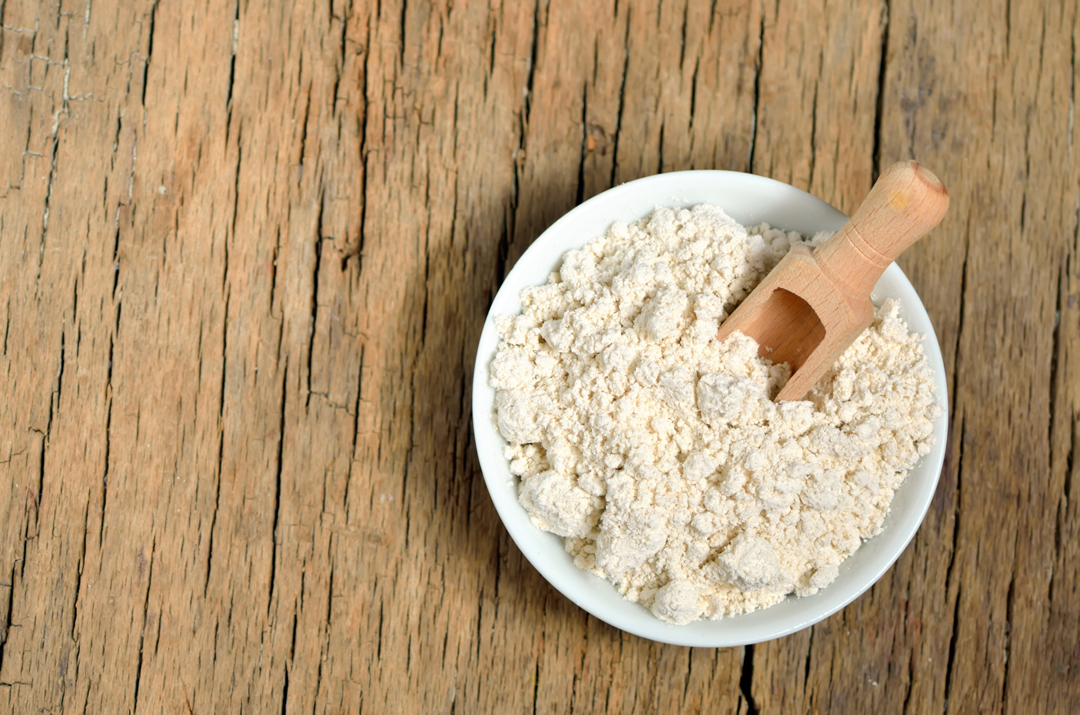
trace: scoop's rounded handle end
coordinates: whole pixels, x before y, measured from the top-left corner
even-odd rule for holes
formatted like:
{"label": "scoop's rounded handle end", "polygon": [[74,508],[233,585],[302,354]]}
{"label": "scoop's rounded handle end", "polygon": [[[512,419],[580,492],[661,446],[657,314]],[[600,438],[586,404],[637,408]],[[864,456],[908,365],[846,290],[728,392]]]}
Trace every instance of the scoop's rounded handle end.
{"label": "scoop's rounded handle end", "polygon": [[942,181],[931,171],[919,162],[912,160],[895,163],[886,171],[891,172],[894,170],[905,171],[909,168],[913,169],[918,179],[925,185],[927,190],[944,195],[946,202],[946,209],[948,200],[948,192]]}
{"label": "scoop's rounded handle end", "polygon": [[931,171],[915,161],[902,161],[892,165],[883,172],[863,202],[839,232],[815,250],[814,255],[823,272],[832,279],[837,288],[852,297],[867,297],[885,269],[908,248],[938,225],[948,210],[949,194],[943,182]]}
{"label": "scoop's rounded handle end", "polygon": [[850,225],[871,251],[871,257],[886,266],[897,258],[910,246],[937,226],[946,214],[950,203],[948,191],[942,181],[926,167],[915,161],[902,161],[892,165],[883,172],[863,203],[851,218]]}

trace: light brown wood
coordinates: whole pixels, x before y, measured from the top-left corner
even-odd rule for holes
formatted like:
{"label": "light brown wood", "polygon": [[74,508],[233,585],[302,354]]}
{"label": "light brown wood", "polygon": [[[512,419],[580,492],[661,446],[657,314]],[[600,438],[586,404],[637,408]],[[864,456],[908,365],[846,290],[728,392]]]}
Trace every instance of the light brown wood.
{"label": "light brown wood", "polygon": [[949,205],[949,196],[944,184],[929,169],[914,161],[901,161],[884,170],[863,202],[837,234],[814,249],[813,254],[816,262],[834,289],[851,298],[867,299],[885,269],[917,241],[934,229],[944,217]]}
{"label": "light brown wood", "polygon": [[885,170],[849,221],[833,236],[811,250],[805,246],[795,246],[721,325],[716,338],[722,342],[737,331],[758,341],[760,356],[791,366],[791,376],[774,398],[778,401],[801,400],[873,320],[874,310],[870,296],[883,271],[908,248],[940,223],[948,208],[949,198],[944,184],[930,171],[914,161],[897,162]]}
{"label": "light brown wood", "polygon": [[[180,3],[176,0],[0,1],[0,458],[0,713],[728,713],[1080,713],[1080,246],[1077,242],[1080,122],[1075,122],[1077,5],[1070,1],[653,1]],[[582,199],[639,176],[688,168],[751,171],[799,186],[851,214],[884,166],[917,156],[948,183],[953,204],[938,230],[899,258],[932,317],[949,372],[951,431],[941,485],[914,543],[874,588],[832,618],[790,637],[742,649],[686,649],[644,642],[591,618],[549,587],[510,542],[485,491],[470,434],[471,371],[482,321],[503,276],[543,229]]]}

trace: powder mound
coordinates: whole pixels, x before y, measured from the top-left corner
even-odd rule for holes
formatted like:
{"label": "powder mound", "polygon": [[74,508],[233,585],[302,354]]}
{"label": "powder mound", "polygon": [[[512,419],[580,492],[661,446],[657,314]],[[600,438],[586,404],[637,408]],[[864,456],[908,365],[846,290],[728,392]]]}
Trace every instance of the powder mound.
{"label": "powder mound", "polygon": [[508,444],[504,452],[519,483],[519,500],[538,528],[560,535],[577,565],[611,581],[623,596],[650,609],[656,617],[674,625],[744,613],[775,604],[789,594],[811,595],[836,579],[839,564],[880,529],[895,492],[914,463],[933,446],[932,423],[942,414],[919,335],[909,334],[893,300],[877,308],[875,320],[802,402],[771,402],[789,376],[789,368],[758,357],[756,342],[738,333],[721,344],[714,339],[720,323],[802,236],[763,226],[744,228],[716,207],[700,205],[688,210],[659,209],[633,225],[616,221],[605,236],[565,255],[561,268],[543,285],[521,291],[522,314],[496,318],[501,343],[490,366],[490,383],[496,390],[494,421]]}

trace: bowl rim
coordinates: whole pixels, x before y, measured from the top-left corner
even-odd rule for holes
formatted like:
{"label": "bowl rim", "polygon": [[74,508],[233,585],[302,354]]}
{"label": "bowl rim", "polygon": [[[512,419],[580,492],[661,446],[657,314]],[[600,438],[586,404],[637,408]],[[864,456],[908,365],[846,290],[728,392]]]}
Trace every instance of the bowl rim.
{"label": "bowl rim", "polygon": [[[488,385],[488,368],[498,346],[494,316],[520,313],[520,289],[545,282],[547,274],[538,280],[524,277],[552,264],[555,271],[567,250],[584,245],[603,233],[567,231],[583,221],[610,226],[615,220],[636,221],[661,205],[685,207],[713,202],[745,225],[765,220],[753,211],[730,210],[718,201],[688,200],[674,196],[710,192],[744,193],[758,201],[774,201],[798,207],[800,218],[821,227],[816,230],[838,230],[848,218],[823,200],[788,184],[754,174],[715,170],[693,170],[654,175],[622,184],[590,198],[555,221],[525,251],[506,276],[492,300],[478,344],[473,376],[472,419],[477,455],[487,490],[502,522],[518,549],[546,580],[573,603],[612,626],[641,637],[674,645],[708,647],[733,647],[769,641],[802,630],[840,611],[868,590],[890,569],[917,533],[935,493],[944,462],[948,431],[948,395],[945,369],[933,325],[913,286],[895,263],[888,267],[873,295],[885,284],[887,294],[901,293],[901,315],[911,331],[924,334],[923,348],[934,376],[935,390],[942,406],[942,415],[934,424],[935,445],[913,467],[894,495],[893,506],[904,493],[906,507],[901,516],[892,508],[879,534],[866,540],[841,565],[842,574],[852,569],[853,560],[877,541],[858,577],[846,577],[845,588],[832,591],[841,577],[812,597],[787,597],[779,604],[748,614],[713,620],[699,619],[681,627],[663,623],[641,604],[626,601],[609,581],[577,568],[562,546],[563,538],[536,528],[517,500],[517,484],[501,451],[506,442],[498,432],[493,417],[494,389]],[[729,633],[721,624],[752,620],[752,624]],[[638,193],[657,197],[644,212],[645,201],[634,198]],[[613,213],[636,205],[636,216]],[[639,612],[632,612],[611,601],[611,595]],[[769,221],[771,225],[792,230],[799,228]],[[562,558],[551,556],[556,541]],[[803,608],[811,600],[819,608]],[[577,574],[566,572],[566,563]],[[919,473],[917,484],[911,475]]]}

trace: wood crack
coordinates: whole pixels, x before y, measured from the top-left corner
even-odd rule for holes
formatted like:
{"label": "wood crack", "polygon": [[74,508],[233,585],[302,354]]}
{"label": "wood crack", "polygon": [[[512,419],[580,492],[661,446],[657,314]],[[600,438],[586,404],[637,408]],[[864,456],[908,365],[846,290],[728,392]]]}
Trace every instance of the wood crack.
{"label": "wood crack", "polygon": [[744,647],[744,651],[741,674],[739,685],[740,694],[747,705],[747,715],[758,715],[760,711],[756,702],[753,692],[754,656],[755,646],[752,644]]}
{"label": "wood crack", "polygon": [[763,71],[765,26],[765,15],[762,11],[759,28],[758,43],[758,52],[754,62],[753,101],[753,107],[751,117],[750,136],[748,152],[747,171],[751,173],[755,171],[754,163],[758,128],[758,118],[761,94],[761,76]]}
{"label": "wood crack", "polygon": [[[10,629],[14,627],[13,620],[13,609],[15,597],[16,569],[16,565],[22,560],[16,559],[12,564],[11,571],[9,575],[8,583],[0,583],[0,588],[7,589],[7,603],[5,608],[3,621],[0,625],[0,673],[3,673],[5,650],[7,644],[10,636]],[[25,560],[25,549],[23,558]]]}
{"label": "wood crack", "polygon": [[[1014,626],[1014,607],[1016,576],[1015,567],[1011,574],[1006,599],[1006,612],[1003,649],[1004,653],[1004,668],[1002,678],[1002,686],[1001,703],[1009,703],[1008,694],[1009,690],[1012,659],[1012,647],[1013,643],[1012,630]],[[1016,550],[1014,542],[1014,560]]]}
{"label": "wood crack", "polygon": [[623,117],[625,106],[626,80],[628,75],[630,56],[630,47],[631,9],[628,4],[626,12],[626,29],[624,37],[624,54],[622,71],[615,114],[615,120],[614,137],[612,141],[612,162],[611,173],[608,185],[612,187],[616,185],[616,179],[618,174],[619,158],[619,144],[623,122]]}
{"label": "wood crack", "polygon": [[234,6],[232,39],[226,97],[225,101],[227,109],[228,117],[227,126],[231,124],[233,105],[233,95],[235,86],[236,74],[236,60],[238,49],[240,4],[238,0]]}
{"label": "wood crack", "polygon": [[884,100],[886,89],[886,80],[890,23],[890,0],[884,0],[882,4],[881,37],[875,107],[872,154],[872,167],[871,184],[875,183],[881,172],[881,153],[882,125],[884,113]]}
{"label": "wood crack", "polygon": [[152,544],[148,566],[146,591],[144,596],[142,624],[139,635],[134,687],[131,712],[138,712],[139,696],[144,655],[144,640],[149,610],[149,603],[152,584],[156,550],[156,536]]}
{"label": "wood crack", "polygon": [[312,273],[312,293],[308,334],[306,379],[307,383],[307,392],[305,400],[305,409],[309,411],[312,393],[312,379],[314,346],[318,325],[318,305],[321,263],[323,249],[323,220],[325,203],[322,189],[320,189],[316,234],[314,246],[314,265]]}
{"label": "wood crack", "polygon": [[[225,476],[223,467],[225,443],[225,416],[227,376],[228,344],[228,319],[230,300],[230,294],[226,288],[222,334],[221,371],[221,379],[219,389],[220,394],[217,417],[218,425],[218,448],[215,466],[215,500],[209,527],[207,555],[207,562],[203,593],[204,599],[208,594],[209,586],[214,563],[214,547],[217,518],[220,510],[222,482]],[[224,272],[227,277],[228,270],[227,262]]]}
{"label": "wood crack", "polygon": [[76,577],[72,607],[70,638],[78,644],[79,638],[79,634],[77,628],[79,613],[79,603],[82,591],[81,586],[86,563],[87,536],[88,530],[89,508],[89,502],[88,500],[84,514],[80,552],[77,564]]}
{"label": "wood crack", "polygon": [[586,145],[588,134],[587,128],[588,94],[588,85],[584,83],[582,91],[582,100],[580,140],[577,180],[577,186],[575,196],[575,205],[579,205],[584,201],[585,181],[585,163],[587,151]]}
{"label": "wood crack", "polygon": [[284,445],[285,440],[286,406],[288,379],[288,357],[286,357],[281,384],[281,396],[278,429],[278,437],[274,486],[274,513],[272,527],[272,538],[270,558],[270,570],[267,597],[267,615],[269,618],[274,599],[278,544],[281,539],[279,528],[281,509],[281,499]]}
{"label": "wood crack", "polygon": [[[148,70],[153,52],[156,18],[156,14],[158,7],[158,0],[154,1],[151,7],[149,15],[148,42],[148,46],[146,55],[143,59],[143,68],[142,77],[141,96],[140,100],[144,110],[147,108],[146,101]],[[89,2],[87,2],[87,18],[89,13]]]}

